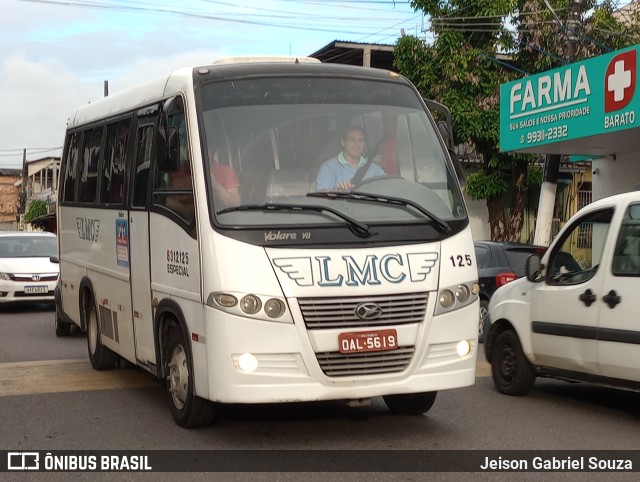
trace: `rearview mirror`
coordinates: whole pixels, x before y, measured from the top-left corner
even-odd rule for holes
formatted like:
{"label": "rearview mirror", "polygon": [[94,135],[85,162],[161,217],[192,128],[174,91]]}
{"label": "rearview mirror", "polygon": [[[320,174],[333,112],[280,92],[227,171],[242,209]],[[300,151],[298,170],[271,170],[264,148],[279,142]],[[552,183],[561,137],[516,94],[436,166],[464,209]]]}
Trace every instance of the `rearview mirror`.
{"label": "rearview mirror", "polygon": [[180,146],[178,129],[176,127],[168,126],[160,126],[158,129],[157,146],[157,167],[160,172],[174,172],[178,170],[179,166],[179,156]]}

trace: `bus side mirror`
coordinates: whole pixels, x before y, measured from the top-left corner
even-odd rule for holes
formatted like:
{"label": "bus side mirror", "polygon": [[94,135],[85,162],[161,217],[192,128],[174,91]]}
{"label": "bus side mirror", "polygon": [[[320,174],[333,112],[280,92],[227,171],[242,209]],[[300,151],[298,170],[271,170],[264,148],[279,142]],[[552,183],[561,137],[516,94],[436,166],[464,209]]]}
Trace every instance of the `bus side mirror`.
{"label": "bus side mirror", "polygon": [[526,276],[529,281],[537,283],[543,281],[543,272],[544,266],[541,262],[540,256],[536,254],[532,254],[527,258],[526,267]]}
{"label": "bus side mirror", "polygon": [[174,172],[178,170],[179,166],[179,158],[180,146],[178,129],[176,127],[168,126],[162,126],[158,128],[157,145],[157,167],[160,172]]}
{"label": "bus side mirror", "polygon": [[453,150],[453,134],[450,129],[450,124],[444,121],[437,121],[437,127],[445,142],[449,150]]}

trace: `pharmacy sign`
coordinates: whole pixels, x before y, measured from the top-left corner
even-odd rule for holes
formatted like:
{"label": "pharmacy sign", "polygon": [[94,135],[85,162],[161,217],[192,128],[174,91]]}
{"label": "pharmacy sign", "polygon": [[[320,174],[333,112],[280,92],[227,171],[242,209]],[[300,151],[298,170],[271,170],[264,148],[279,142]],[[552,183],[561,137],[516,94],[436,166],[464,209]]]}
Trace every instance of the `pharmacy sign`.
{"label": "pharmacy sign", "polygon": [[640,126],[640,100],[636,90],[638,53],[639,45],[631,48],[568,65],[501,85],[500,110],[500,147],[502,151],[551,152],[550,144],[599,135]]}

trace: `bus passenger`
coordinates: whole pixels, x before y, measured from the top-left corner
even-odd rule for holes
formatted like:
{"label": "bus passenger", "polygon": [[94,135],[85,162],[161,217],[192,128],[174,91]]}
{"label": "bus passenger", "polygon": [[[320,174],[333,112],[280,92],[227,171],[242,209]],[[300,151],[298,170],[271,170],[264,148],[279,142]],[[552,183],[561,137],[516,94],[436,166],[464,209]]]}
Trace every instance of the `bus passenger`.
{"label": "bus passenger", "polygon": [[241,202],[239,189],[240,185],[238,178],[234,170],[231,166],[224,164],[220,164],[216,155],[215,148],[210,149],[211,171],[211,177],[213,189],[214,199],[222,204],[222,208],[226,208],[238,206]]}
{"label": "bus passenger", "polygon": [[[341,140],[342,151],[337,156],[326,161],[320,167],[316,180],[316,188],[318,191],[337,190],[350,190],[355,187],[351,182],[358,169],[366,164],[367,160],[363,155],[365,147],[365,133],[363,128],[358,126],[351,126],[344,134]],[[374,162],[370,162],[363,179],[386,175],[382,168]]]}

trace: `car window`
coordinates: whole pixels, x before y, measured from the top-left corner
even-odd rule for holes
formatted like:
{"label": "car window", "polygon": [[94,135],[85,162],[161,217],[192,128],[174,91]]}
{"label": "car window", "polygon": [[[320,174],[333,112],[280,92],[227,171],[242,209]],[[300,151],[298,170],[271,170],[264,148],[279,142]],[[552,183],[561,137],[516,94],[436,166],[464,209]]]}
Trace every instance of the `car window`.
{"label": "car window", "polygon": [[477,267],[483,269],[489,267],[491,258],[490,251],[486,246],[476,245],[475,248]]}
{"label": "car window", "polygon": [[55,237],[43,236],[13,236],[11,237],[4,237],[0,239],[0,257],[5,258],[36,257],[46,257],[57,256],[57,241]]}
{"label": "car window", "polygon": [[615,248],[612,269],[614,276],[640,276],[640,205],[631,205],[627,210],[623,219]]}
{"label": "car window", "polygon": [[517,249],[515,250],[508,249],[504,251],[509,264],[513,269],[524,270],[525,268],[527,259],[536,252],[534,249],[530,250]]}
{"label": "car window", "polygon": [[549,268],[547,278],[549,284],[558,285],[565,285],[582,283],[592,278],[597,272],[603,252],[605,242],[613,215],[614,209],[604,209],[587,214],[576,221],[562,235],[561,239],[556,243],[548,262]]}

